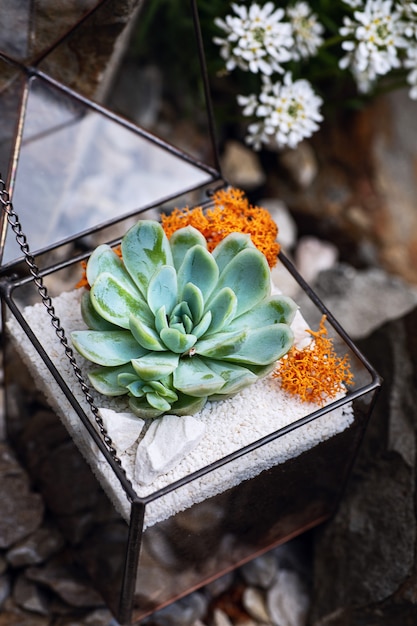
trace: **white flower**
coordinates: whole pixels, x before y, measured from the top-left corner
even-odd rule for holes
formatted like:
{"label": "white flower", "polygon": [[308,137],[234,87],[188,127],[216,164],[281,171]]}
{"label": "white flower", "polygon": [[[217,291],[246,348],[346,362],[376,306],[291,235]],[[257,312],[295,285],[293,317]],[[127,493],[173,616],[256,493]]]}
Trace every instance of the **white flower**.
{"label": "white flower", "polygon": [[295,41],[295,46],[292,55],[293,60],[299,60],[302,58],[307,58],[315,55],[318,49],[323,44],[323,39],[322,35],[324,31],[324,27],[318,20],[317,15],[313,13],[307,2],[299,1],[293,6],[287,8],[287,13],[293,30],[293,34]]}
{"label": "white flower", "polygon": [[417,40],[417,3],[410,0],[403,0],[398,3],[398,9],[403,15],[407,21],[405,23],[405,35],[410,38]]}
{"label": "white flower", "polygon": [[353,8],[357,8],[362,6],[363,4],[363,0],[343,0],[344,4],[346,4]]}
{"label": "white flower", "polygon": [[363,10],[354,12],[354,21],[349,17],[344,16],[344,25],[340,30],[340,34],[347,39],[342,44],[342,48],[348,53],[338,62],[341,69],[350,68],[358,84],[360,91],[365,92],[369,91],[378,76],[387,74],[391,69],[400,67],[400,61],[398,55],[398,50],[407,47],[407,42],[404,36],[405,32],[405,24],[402,20],[399,12],[392,9],[392,0],[367,0]]}
{"label": "white flower", "polygon": [[294,43],[290,24],[281,21],[285,14],[282,8],[275,9],[273,2],[268,2],[262,7],[255,3],[248,8],[235,4],[231,5],[235,15],[229,15],[223,20],[219,18],[215,18],[215,24],[226,33],[226,38],[214,37],[213,42],[221,46],[220,54],[226,62],[226,69],[231,71],[237,67],[249,72],[270,75],[274,72],[283,73],[283,68],[281,64],[291,59],[290,49]]}
{"label": "white flower", "polygon": [[411,70],[407,76],[407,81],[411,86],[409,93],[411,99],[417,100],[417,47],[416,45],[413,47],[409,47],[407,50],[407,57],[404,62],[404,67]]}
{"label": "white flower", "polygon": [[261,144],[267,144],[275,141],[279,147],[287,147],[294,148],[303,139],[311,136],[319,127],[319,123],[323,118],[319,111],[323,100],[315,94],[309,82],[303,79],[293,81],[290,73],[286,73],[282,82],[271,83],[269,79],[265,78],[263,86],[257,102],[257,106],[254,105],[256,96],[252,95],[248,97],[238,96],[238,102],[244,107],[243,114],[248,115],[254,115],[258,120],[249,126],[246,141],[256,149],[260,148]]}

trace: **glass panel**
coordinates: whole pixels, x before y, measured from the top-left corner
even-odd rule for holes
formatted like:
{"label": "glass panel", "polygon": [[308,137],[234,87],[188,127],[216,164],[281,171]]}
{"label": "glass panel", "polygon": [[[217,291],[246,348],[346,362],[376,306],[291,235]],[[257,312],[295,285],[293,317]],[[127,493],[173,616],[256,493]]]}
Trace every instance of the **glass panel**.
{"label": "glass panel", "polygon": [[89,11],[100,3],[96,0],[75,0],[63,2],[56,2],[56,0],[2,0],[2,27],[0,31],[0,51],[14,59],[21,62],[31,63],[42,53],[52,46],[77,24]]}
{"label": "glass panel", "polygon": [[[349,428],[293,458],[277,464],[219,495],[204,500],[166,520],[146,529],[144,533],[136,583],[134,618],[139,620],[149,613],[207,583],[230,570],[324,521],[334,512],[366,422],[366,414],[355,410],[355,419]],[[259,455],[272,456],[281,450],[285,450],[294,437],[309,437],[310,425],[304,425],[295,433],[290,433],[246,456],[245,462],[254,467],[259,465]],[[182,499],[181,491],[199,490],[201,485],[212,482],[217,472],[228,474],[236,473],[241,460],[236,460],[219,470],[212,471],[200,481],[189,483],[177,490],[176,497]],[[170,506],[169,495],[161,498],[160,507]],[[317,428],[329,418],[325,414],[314,423]]]}
{"label": "glass panel", "polygon": [[[136,128],[119,122],[38,78],[34,78],[31,83],[22,135],[22,144],[13,186],[13,202],[33,252],[112,220],[118,219],[145,206],[156,204],[183,191],[200,186],[212,180],[212,176],[189,160],[185,155],[180,155],[164,145],[142,136]],[[8,232],[3,262],[9,262],[21,256],[13,234]]]}

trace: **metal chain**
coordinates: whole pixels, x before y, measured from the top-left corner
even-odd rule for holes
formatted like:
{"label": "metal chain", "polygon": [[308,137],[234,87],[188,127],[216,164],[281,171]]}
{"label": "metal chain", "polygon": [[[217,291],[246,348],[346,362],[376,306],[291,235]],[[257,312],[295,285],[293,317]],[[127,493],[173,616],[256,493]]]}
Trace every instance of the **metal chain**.
{"label": "metal chain", "polygon": [[90,393],[89,387],[86,383],[78,366],[72,349],[69,345],[65,332],[57,315],[38,267],[36,264],[34,256],[31,254],[26,235],[23,233],[21,223],[14,209],[5,183],[0,176],[0,203],[7,216],[7,220],[16,236],[16,240],[24,256],[25,261],[28,267],[43,303],[51,319],[51,323],[70,363],[88,404],[93,414],[101,435],[115,463],[124,471],[111,438],[110,438],[104,425],[98,409]]}

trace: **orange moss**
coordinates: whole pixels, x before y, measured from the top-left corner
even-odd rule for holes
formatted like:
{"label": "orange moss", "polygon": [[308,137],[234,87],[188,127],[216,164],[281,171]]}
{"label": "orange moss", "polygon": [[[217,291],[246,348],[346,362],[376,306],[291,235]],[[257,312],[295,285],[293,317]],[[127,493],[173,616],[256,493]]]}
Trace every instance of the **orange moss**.
{"label": "orange moss", "polygon": [[[265,256],[271,268],[275,266],[280,248],[276,240],[278,228],[267,209],[250,205],[243,191],[235,188],[230,188],[226,190],[219,190],[213,194],[213,207],[203,211],[202,207],[175,209],[168,215],[161,214],[161,224],[168,238],[180,228],[191,225],[201,232],[208,242],[208,248],[210,252],[229,234],[233,232],[239,232],[250,235],[253,243]],[[76,287],[89,287],[85,272],[86,262],[82,261],[83,275]],[[120,246],[113,250],[121,256]]]}
{"label": "orange moss", "polygon": [[343,385],[353,384],[353,375],[351,371],[348,356],[342,358],[337,356],[334,349],[332,340],[327,337],[327,330],[325,326],[326,316],[323,315],[318,331],[307,330],[313,337],[314,341],[302,351],[294,347],[281,360],[272,377],[279,379],[282,388],[292,394],[297,395],[305,402],[313,402],[323,406],[329,400],[333,399],[343,389]]}
{"label": "orange moss", "polygon": [[242,190],[232,188],[225,190],[219,190],[213,194],[213,207],[208,209],[204,213],[201,207],[179,209],[175,208],[170,215],[161,214],[161,222],[168,239],[178,229],[190,225],[199,230],[204,236],[208,243],[208,248],[210,252],[229,234],[233,232],[240,232],[250,235],[254,244],[265,256],[271,268],[276,265],[279,246],[276,240],[278,229],[267,209],[250,205]]}

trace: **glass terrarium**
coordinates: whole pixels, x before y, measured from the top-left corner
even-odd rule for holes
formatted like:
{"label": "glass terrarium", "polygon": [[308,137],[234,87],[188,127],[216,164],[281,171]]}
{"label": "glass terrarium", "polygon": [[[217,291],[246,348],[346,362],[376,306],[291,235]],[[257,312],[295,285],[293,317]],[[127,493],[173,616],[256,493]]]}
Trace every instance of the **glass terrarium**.
{"label": "glass terrarium", "polygon": [[[326,314],[337,354],[349,355],[355,382],[342,394],[320,407],[288,399],[270,379],[262,379],[225,401],[207,403],[196,415],[205,428],[172,464],[145,481],[138,478],[137,450],[147,433],[139,432],[131,418],[121,427],[103,419],[103,400],[88,384],[88,367],[71,346],[70,334],[79,323],[79,294],[75,287],[82,275],[82,264],[99,244],[117,245],[127,229],[140,220],[158,220],[161,212],[177,206],[199,204],[209,210],[214,190],[225,185],[220,172],[213,134],[209,132],[211,165],[91,101],[34,67],[27,68],[9,57],[0,59],[3,78],[1,104],[14,120],[15,134],[7,140],[14,146],[7,179],[12,205],[3,185],[1,294],[3,303],[4,353],[7,426],[8,436],[23,457],[35,482],[71,545],[76,559],[82,564],[120,623],[133,623],[251,559],[326,520],[336,509],[368,420],[379,382],[378,375],[282,253],[279,260],[311,299],[311,309],[302,313],[305,326],[315,325],[322,314]],[[198,54],[203,58],[195,1],[191,5]],[[176,419],[175,437],[180,437],[187,417]],[[206,71],[202,65],[203,90],[208,94]],[[208,102],[208,130],[212,130],[211,108]],[[109,408],[118,413],[117,403]]]}

